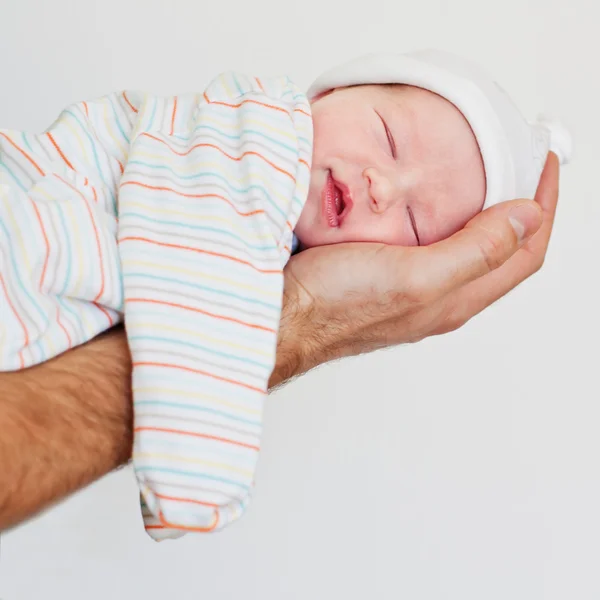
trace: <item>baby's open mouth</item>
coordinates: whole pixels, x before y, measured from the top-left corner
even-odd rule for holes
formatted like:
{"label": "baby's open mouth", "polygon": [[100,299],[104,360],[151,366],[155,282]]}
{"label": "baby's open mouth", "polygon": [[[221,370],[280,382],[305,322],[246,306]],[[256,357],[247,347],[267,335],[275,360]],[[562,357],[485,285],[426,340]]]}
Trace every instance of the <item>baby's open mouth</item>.
{"label": "baby's open mouth", "polygon": [[349,210],[349,204],[345,198],[350,198],[339,185],[335,181],[332,176],[331,171],[329,171],[325,185],[322,194],[323,210],[326,221],[330,227],[338,227]]}
{"label": "baby's open mouth", "polygon": [[336,211],[338,216],[342,213],[345,207],[345,203],[343,197],[342,192],[334,183],[335,193],[335,205]]}

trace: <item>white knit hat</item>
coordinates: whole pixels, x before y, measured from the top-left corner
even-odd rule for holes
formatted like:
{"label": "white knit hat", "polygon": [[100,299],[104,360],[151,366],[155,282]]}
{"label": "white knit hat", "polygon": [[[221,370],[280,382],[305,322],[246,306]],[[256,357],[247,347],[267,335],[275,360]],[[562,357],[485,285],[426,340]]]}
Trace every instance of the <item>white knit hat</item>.
{"label": "white knit hat", "polygon": [[527,122],[508,96],[495,80],[475,64],[452,54],[436,50],[424,50],[405,54],[375,53],[361,56],[327,71],[317,78],[306,94],[311,99],[331,89],[353,85],[398,83],[419,87],[436,93],[454,104],[462,113],[470,125],[479,144],[485,168],[487,189],[484,208],[506,200],[534,197],[549,149],[555,152],[562,164],[568,163],[572,153],[571,135],[560,123],[541,116],[536,123]]}

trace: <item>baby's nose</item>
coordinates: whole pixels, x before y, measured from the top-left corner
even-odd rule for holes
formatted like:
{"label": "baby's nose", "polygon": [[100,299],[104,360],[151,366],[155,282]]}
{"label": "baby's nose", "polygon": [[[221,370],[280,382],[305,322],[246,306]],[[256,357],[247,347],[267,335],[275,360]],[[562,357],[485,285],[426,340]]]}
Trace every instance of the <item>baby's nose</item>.
{"label": "baby's nose", "polygon": [[362,173],[368,182],[369,202],[370,208],[377,213],[383,213],[392,205],[399,200],[400,195],[398,190],[394,183],[393,179],[374,168],[368,168]]}

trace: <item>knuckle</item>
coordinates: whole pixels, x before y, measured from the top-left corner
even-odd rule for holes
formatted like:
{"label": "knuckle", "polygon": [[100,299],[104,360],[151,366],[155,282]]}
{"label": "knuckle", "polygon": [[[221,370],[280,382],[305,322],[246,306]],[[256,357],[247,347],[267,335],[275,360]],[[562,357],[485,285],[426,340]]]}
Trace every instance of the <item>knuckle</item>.
{"label": "knuckle", "polygon": [[536,273],[541,270],[545,263],[546,258],[545,254],[544,254],[537,258],[537,259],[534,264],[535,271]]}
{"label": "knuckle", "polygon": [[443,327],[444,331],[442,332],[447,333],[455,331],[462,327],[468,320],[457,315],[453,315],[446,319]]}
{"label": "knuckle", "polygon": [[478,242],[478,246],[481,256],[482,261],[490,272],[495,270],[503,264],[505,260],[505,241],[501,235],[492,231],[484,230],[484,235],[480,236]]}

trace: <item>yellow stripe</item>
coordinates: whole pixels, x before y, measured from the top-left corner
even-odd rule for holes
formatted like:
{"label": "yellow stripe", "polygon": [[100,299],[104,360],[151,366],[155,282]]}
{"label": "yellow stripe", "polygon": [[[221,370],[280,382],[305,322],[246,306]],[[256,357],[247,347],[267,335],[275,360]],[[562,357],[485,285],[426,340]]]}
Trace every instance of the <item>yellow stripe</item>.
{"label": "yellow stripe", "polygon": [[[274,189],[272,184],[273,178],[260,175],[257,171],[253,171],[243,178],[238,178],[235,174],[237,170],[224,168],[224,162],[202,162],[198,163],[193,163],[185,169],[173,169],[174,173],[179,176],[185,176],[191,174],[195,174],[202,170],[209,169],[224,177],[229,181],[237,184],[242,187],[246,187],[251,184],[248,180],[250,174],[252,177],[252,182],[259,181],[268,192],[270,196],[280,201],[280,208],[285,212],[287,207],[291,202],[291,198],[287,195],[280,192]],[[165,154],[150,154],[137,149],[129,160],[136,160],[140,158],[156,162],[161,166],[167,165],[173,167],[176,159],[174,155],[165,148]],[[185,188],[180,187],[181,191],[190,191]],[[200,186],[207,187],[207,184],[197,184]],[[145,176],[154,177],[150,174],[144,173]],[[179,162],[181,157],[176,157]]]}
{"label": "yellow stripe", "polygon": [[221,83],[226,92],[227,96],[232,96],[233,94],[232,90],[231,89],[228,85],[227,83],[227,79],[225,75],[222,75],[220,78]]}
{"label": "yellow stripe", "polygon": [[[71,254],[72,262],[72,266],[78,256],[82,256],[83,247],[81,241],[81,236],[77,234],[80,232],[74,213],[73,207],[70,201],[64,202],[63,200],[62,205],[66,207],[69,213],[71,224],[71,233],[77,236],[77,245],[80,249],[80,254],[77,253]],[[95,330],[94,325],[88,318],[89,311],[82,311],[74,308],[74,310],[80,317],[83,322],[88,338],[92,335]],[[68,296],[77,298],[83,279],[83,267],[81,259],[78,261],[79,265],[77,284],[74,291],[70,292]],[[36,190],[51,202],[61,202],[55,198],[57,197],[51,196],[44,188],[40,187]]]}
{"label": "yellow stripe", "polygon": [[[103,114],[107,132],[113,140],[115,144],[119,149],[121,153],[121,163],[127,159],[128,151],[126,147],[119,141],[118,136],[115,135],[111,126],[111,121],[108,115],[108,107],[110,102],[108,99],[103,102]],[[119,177],[120,175],[120,168],[119,170]]]}
{"label": "yellow stripe", "polygon": [[136,207],[150,213],[167,215],[172,216],[178,216],[188,221],[199,221],[203,223],[208,222],[222,223],[236,232],[243,237],[250,238],[257,241],[273,241],[273,236],[269,234],[251,234],[245,229],[236,226],[230,219],[222,217],[218,217],[210,215],[189,213],[168,209],[164,209],[156,208],[156,204],[146,204],[142,202],[134,201],[128,201],[127,206]]}
{"label": "yellow stripe", "polygon": [[260,351],[254,348],[246,347],[238,344],[227,342],[223,340],[198,333],[194,333],[191,329],[186,330],[166,325],[151,323],[139,322],[136,320],[134,324],[135,328],[140,328],[144,331],[149,331],[160,330],[174,332],[180,334],[185,337],[193,336],[194,337],[208,342],[213,343],[243,351],[253,355],[258,355],[270,359],[273,353]]}
{"label": "yellow stripe", "polygon": [[[22,230],[19,226],[14,215],[10,202],[6,202],[5,204],[12,226],[12,230],[16,232],[18,237],[18,240],[22,255],[25,259],[25,262],[27,266],[27,271],[30,276],[33,274],[31,264],[27,252],[27,247],[24,242],[24,239],[22,234]],[[56,355],[56,350],[53,344],[50,336],[44,336],[43,341],[45,346],[49,349],[51,354],[54,356]],[[34,202],[35,201],[31,194],[24,193]],[[53,315],[49,317],[50,322],[56,317]],[[55,305],[53,301],[51,305]]]}
{"label": "yellow stripe", "polygon": [[235,287],[252,291],[266,297],[270,297],[280,299],[281,294],[273,292],[265,292],[262,288],[246,285],[234,280],[230,280],[201,272],[168,265],[161,265],[151,262],[132,260],[123,260],[122,265],[134,265],[148,267],[155,269],[160,269],[172,272],[180,273],[194,278],[211,280]]}
{"label": "yellow stripe", "polygon": [[221,469],[237,473],[249,478],[253,477],[252,471],[241,469],[225,463],[221,463],[191,458],[186,458],[180,455],[175,455],[156,453],[134,452],[132,458],[137,461],[143,459],[153,460],[157,459],[159,460],[174,461],[180,463],[198,464],[217,469]]}
{"label": "yellow stripe", "polygon": [[[27,270],[30,274],[32,271],[31,263],[27,252],[22,233],[22,231],[17,222],[13,213],[9,196],[7,193],[6,197],[3,193],[2,196],[6,201],[4,203],[7,209],[7,212],[10,218],[11,223],[13,232],[16,232],[19,245],[22,254],[25,260]],[[24,195],[28,195],[25,191]]]}
{"label": "yellow stripe", "polygon": [[[282,129],[273,125],[273,124],[258,118],[243,116],[243,123],[245,127],[251,125],[259,128],[268,130],[281,138],[287,139],[296,144],[297,137],[295,132],[290,132],[289,129]],[[201,111],[193,128],[194,130],[200,125],[204,125],[209,124],[214,125],[220,129],[239,132],[240,128],[239,123],[232,119],[220,119],[214,116],[204,115]],[[197,130],[193,139],[206,135]],[[233,144],[234,142],[228,142]]]}

